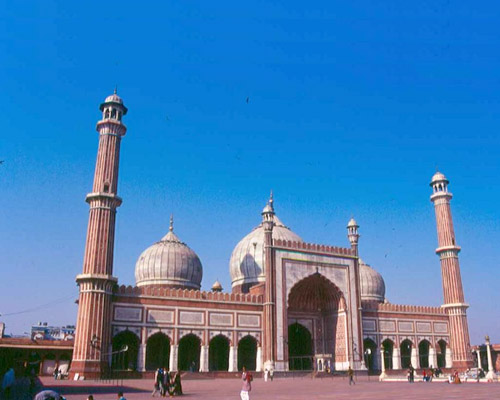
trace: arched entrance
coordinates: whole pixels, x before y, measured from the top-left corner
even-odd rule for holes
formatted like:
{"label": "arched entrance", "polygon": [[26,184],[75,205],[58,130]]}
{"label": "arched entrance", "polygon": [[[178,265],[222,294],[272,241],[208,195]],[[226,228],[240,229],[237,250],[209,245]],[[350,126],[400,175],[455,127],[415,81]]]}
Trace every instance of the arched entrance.
{"label": "arched entrance", "polygon": [[169,338],[165,334],[161,332],[157,332],[150,337],[147,341],[146,348],[146,370],[151,371],[161,367],[165,367],[170,369],[169,361],[170,355],[170,342]]}
{"label": "arched entrance", "polygon": [[382,346],[384,358],[384,364],[386,369],[388,370],[393,369],[393,355],[394,343],[389,339],[387,339],[382,342]]}
{"label": "arched entrance", "polygon": [[329,364],[333,370],[336,364],[344,365],[347,361],[347,342],[345,336],[346,325],[345,304],[341,291],[330,281],[319,273],[314,273],[295,284],[290,291],[288,298],[288,337],[284,340],[288,346],[289,368],[292,370],[296,369],[309,370],[314,368],[313,359],[319,360],[326,365]]}
{"label": "arched entrance", "polygon": [[430,343],[426,340],[422,340],[419,344],[418,348],[419,350],[419,364],[420,368],[429,368],[429,353]]}
{"label": "arched entrance", "polygon": [[437,361],[438,367],[443,368],[447,367],[446,366],[446,353],[447,345],[445,341],[441,339],[442,340],[439,340],[437,344],[438,344]]}
{"label": "arched entrance", "polygon": [[257,342],[255,338],[249,335],[247,335],[240,340],[238,344],[238,370],[241,371],[244,365],[248,371],[255,371],[256,367]]}
{"label": "arched entrance", "polygon": [[[113,353],[112,358],[112,369],[117,370],[137,370],[137,360],[139,344],[139,338],[132,332],[127,330],[121,332],[112,338],[112,349]],[[126,349],[126,351],[120,351]]]}
{"label": "arched entrance", "polygon": [[365,364],[369,371],[370,370],[375,370],[376,368],[377,346],[375,342],[371,339],[370,338],[366,338],[363,343],[364,345],[364,356]]}
{"label": "arched entrance", "polygon": [[200,357],[201,341],[196,335],[192,334],[188,334],[182,338],[179,342],[178,353],[178,366],[179,370],[184,371],[190,371],[194,372],[199,370],[200,366]]}
{"label": "arched entrance", "polygon": [[229,348],[230,344],[228,339],[222,335],[217,335],[210,341],[209,346],[209,371],[228,371],[229,365]]}
{"label": "arched entrance", "polygon": [[[401,368],[404,369],[408,368],[411,364],[411,353],[412,347],[413,345],[411,341],[407,339],[406,339],[401,343],[400,347],[401,361]],[[418,366],[412,366],[415,368]]]}
{"label": "arched entrance", "polygon": [[294,323],[288,327],[288,337],[289,359],[289,370],[311,370],[313,366],[313,353],[312,338],[309,330],[299,323]]}

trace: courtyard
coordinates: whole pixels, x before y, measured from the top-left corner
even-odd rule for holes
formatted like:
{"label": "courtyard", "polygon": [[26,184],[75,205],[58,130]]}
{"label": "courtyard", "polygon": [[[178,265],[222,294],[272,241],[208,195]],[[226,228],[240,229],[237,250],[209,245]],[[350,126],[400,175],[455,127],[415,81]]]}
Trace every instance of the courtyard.
{"label": "courtyard", "polygon": [[[404,382],[379,382],[373,377],[369,379],[365,376],[356,378],[356,385],[350,387],[346,378],[331,378],[313,379],[309,377],[293,378],[279,378],[271,382],[265,382],[261,379],[253,380],[250,399],[295,399],[299,400],[306,399],[379,399],[390,400],[415,399],[438,400],[459,399],[495,399],[500,398],[500,384],[494,383],[466,383],[458,385],[452,385],[441,382],[424,383],[418,382],[411,384]],[[95,400],[115,400],[117,391],[123,390],[126,400],[151,399],[152,382],[145,380],[128,380],[104,383],[91,381],[55,381],[50,378],[42,378],[42,384],[47,388],[51,388],[60,392],[69,400],[86,400],[88,394],[93,394]],[[183,381],[184,399],[215,399],[220,400],[239,399],[239,393],[241,386],[241,380],[236,379],[207,379],[187,380]]]}

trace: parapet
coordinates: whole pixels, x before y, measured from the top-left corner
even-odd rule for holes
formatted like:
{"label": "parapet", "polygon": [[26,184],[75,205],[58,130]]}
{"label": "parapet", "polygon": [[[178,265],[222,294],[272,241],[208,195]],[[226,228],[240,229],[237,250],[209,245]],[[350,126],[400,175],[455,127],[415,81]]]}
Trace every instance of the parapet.
{"label": "parapet", "polygon": [[273,239],[273,245],[274,247],[306,252],[338,256],[344,256],[355,257],[356,255],[354,250],[350,248],[339,247],[309,243],[277,239]]}
{"label": "parapet", "polygon": [[133,297],[145,296],[163,298],[184,299],[206,301],[243,303],[261,305],[263,302],[263,296],[261,295],[237,293],[228,293],[196,290],[192,289],[171,288],[165,287],[150,287],[146,286],[142,287],[120,285],[116,290],[115,295]]}

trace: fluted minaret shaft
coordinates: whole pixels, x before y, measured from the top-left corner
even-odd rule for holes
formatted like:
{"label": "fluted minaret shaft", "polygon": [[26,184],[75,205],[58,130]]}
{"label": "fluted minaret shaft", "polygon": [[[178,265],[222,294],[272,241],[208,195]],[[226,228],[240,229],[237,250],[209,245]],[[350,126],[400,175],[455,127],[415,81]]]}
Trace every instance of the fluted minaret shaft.
{"label": "fluted minaret shaft", "polygon": [[435,208],[438,244],[436,251],[440,258],[441,266],[444,304],[443,305],[449,315],[450,335],[450,343],[452,352],[453,368],[466,368],[471,367],[473,363],[470,348],[470,342],[466,311],[468,306],[465,302],[458,255],[460,251],[460,247],[456,243],[450,204],[452,195],[448,190],[448,181],[441,173],[436,173],[433,178],[431,184],[433,191],[431,198]]}
{"label": "fluted minaret shaft", "polygon": [[87,378],[99,377],[106,365],[111,339],[111,298],[113,288],[117,281],[113,276],[113,260],[116,208],[120,206],[121,200],[117,195],[118,172],[121,137],[126,134],[126,128],[121,121],[127,110],[122,101],[115,93],[107,98],[101,106],[103,117],[97,124],[99,139],[98,151],[92,192],[87,195],[86,200],[90,207],[82,274],[78,275],[76,279],[80,289],[78,314],[71,372],[73,376],[77,373]]}
{"label": "fluted minaret shaft", "polygon": [[271,198],[262,213],[264,233],[264,255],[265,277],[266,278],[263,311],[264,318],[263,323],[264,332],[263,341],[263,356],[265,369],[274,369],[275,355],[276,334],[275,311],[275,274],[272,250],[272,235],[274,223],[274,214],[272,194]]}

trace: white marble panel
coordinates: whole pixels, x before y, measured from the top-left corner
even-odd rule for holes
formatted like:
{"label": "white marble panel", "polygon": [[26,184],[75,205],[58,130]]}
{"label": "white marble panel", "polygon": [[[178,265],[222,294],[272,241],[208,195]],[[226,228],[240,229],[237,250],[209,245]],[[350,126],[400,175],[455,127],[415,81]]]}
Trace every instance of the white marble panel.
{"label": "white marble panel", "polygon": [[142,309],[140,308],[114,307],[114,320],[121,321],[125,321],[138,322],[142,321]]}
{"label": "white marble panel", "polygon": [[247,327],[259,327],[260,325],[260,317],[259,315],[239,314],[238,315],[238,326]]}
{"label": "white marble panel", "polygon": [[399,321],[398,324],[398,328],[399,332],[414,332],[414,329],[413,322],[409,321]]}
{"label": "white marble panel", "polygon": [[153,310],[148,310],[147,321],[147,322],[158,323],[173,323],[174,321],[174,311],[168,310],[163,310],[151,309]]}
{"label": "white marble panel", "polygon": [[363,330],[366,331],[376,331],[376,321],[374,320],[367,319],[363,319]]}
{"label": "white marble panel", "polygon": [[429,322],[416,322],[416,324],[417,332],[422,333],[431,333],[432,331],[431,323]]}
{"label": "white marble panel", "polygon": [[443,322],[435,322],[434,325],[434,332],[439,333],[448,333],[448,327],[447,323]]}
{"label": "white marble panel", "polygon": [[202,312],[180,311],[180,317],[179,319],[181,324],[188,324],[203,325],[204,323],[204,312],[203,312]]}
{"label": "white marble panel", "polygon": [[385,320],[379,320],[379,325],[381,333],[382,332],[396,332],[396,325],[395,321]]}
{"label": "white marble panel", "polygon": [[209,316],[210,325],[223,326],[232,326],[233,324],[233,315],[228,313],[210,313]]}

